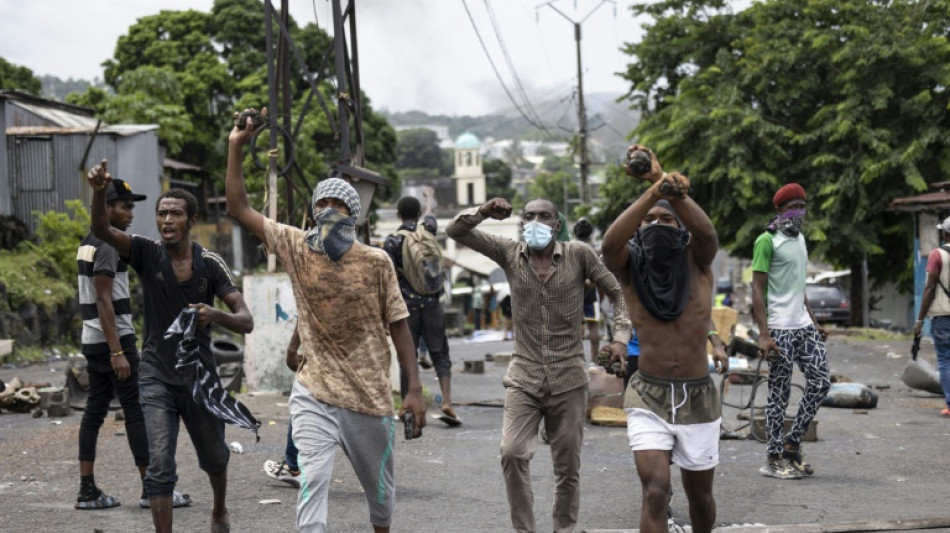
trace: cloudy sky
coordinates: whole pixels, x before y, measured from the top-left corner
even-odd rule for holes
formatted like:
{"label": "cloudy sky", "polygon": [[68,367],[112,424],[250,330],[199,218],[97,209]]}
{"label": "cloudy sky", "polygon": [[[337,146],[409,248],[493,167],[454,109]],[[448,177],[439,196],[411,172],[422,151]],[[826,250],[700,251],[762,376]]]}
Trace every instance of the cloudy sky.
{"label": "cloudy sky", "polygon": [[[466,5],[491,57],[512,94],[518,89],[489,17],[489,5],[494,13],[499,33],[527,96],[534,100],[568,97],[576,83],[576,58],[572,23],[539,0],[356,0],[361,83],[376,108],[394,111],[418,110],[453,115],[474,115],[513,108],[486,57],[466,10]],[[100,64],[111,56],[117,39],[139,18],[163,10],[196,9],[208,12],[214,0],[0,0],[0,55],[12,63],[27,66],[37,74],[90,79],[103,76]],[[642,32],[641,23],[634,20],[628,9],[633,0],[555,0],[552,4],[572,20],[579,20],[592,13],[583,25],[582,55],[585,92],[625,93],[627,86],[615,73],[625,68],[628,58],[619,51],[624,42],[637,41]],[[315,20],[326,31],[332,8],[328,0],[289,0],[291,14],[301,25]]]}

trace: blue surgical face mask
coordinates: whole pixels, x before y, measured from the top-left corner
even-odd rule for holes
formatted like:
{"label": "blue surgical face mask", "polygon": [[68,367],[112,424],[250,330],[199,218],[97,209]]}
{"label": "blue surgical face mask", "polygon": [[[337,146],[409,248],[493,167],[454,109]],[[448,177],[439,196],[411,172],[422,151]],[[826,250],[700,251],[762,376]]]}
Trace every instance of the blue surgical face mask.
{"label": "blue surgical face mask", "polygon": [[523,227],[523,233],[524,239],[528,246],[535,250],[541,250],[547,247],[551,241],[553,236],[553,229],[549,226],[536,221],[527,222]]}

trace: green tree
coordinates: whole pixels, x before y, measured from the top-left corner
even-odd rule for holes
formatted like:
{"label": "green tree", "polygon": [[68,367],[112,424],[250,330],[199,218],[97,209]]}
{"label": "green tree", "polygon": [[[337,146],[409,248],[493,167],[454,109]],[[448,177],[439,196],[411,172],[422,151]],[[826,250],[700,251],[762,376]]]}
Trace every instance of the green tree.
{"label": "green tree", "polygon": [[75,93],[68,96],[67,101],[74,104],[94,108],[106,123],[159,124],[158,136],[172,153],[179,152],[193,132],[193,125],[185,107],[179,103],[182,97],[181,84],[174,72],[167,68],[145,65],[124,74],[119,83],[117,94],[110,95],[103,90],[95,87],[88,87],[85,93]]}
{"label": "green tree", "polygon": [[32,70],[26,67],[13,64],[0,57],[0,90],[18,90],[36,95],[39,95],[42,89],[42,82],[39,78],[35,76]]}
{"label": "green tree", "polygon": [[[265,37],[263,6],[259,0],[215,0],[210,13],[195,11],[163,11],[140,19],[118,39],[113,58],[105,62],[105,80],[116,92],[115,98],[94,87],[70,100],[94,108],[109,122],[151,122],[160,124],[160,136],[169,148],[169,156],[204,167],[218,181],[224,176],[226,143],[233,111],[248,107],[263,108],[268,102]],[[328,168],[339,159],[339,139],[315,98],[308,107],[293,146],[295,166],[311,186],[326,176]],[[332,39],[314,23],[301,28],[291,19],[286,26],[309,72],[316,77],[322,64],[325,78],[317,87],[335,121],[337,116],[335,80],[326,78],[333,70],[333,55],[324,59]],[[396,134],[385,119],[374,111],[364,93],[362,100],[363,145],[367,167],[389,178],[398,187],[395,170]],[[297,122],[311,87],[295,54],[290,55],[292,100],[291,125]],[[256,168],[249,153],[245,163],[248,191],[255,207],[264,208],[266,171]],[[280,135],[278,165],[286,168],[291,147],[283,145],[289,133]],[[269,132],[257,137],[258,158],[265,164]],[[311,191],[301,189],[292,206],[300,215]],[[277,109],[271,109],[272,124],[282,124],[285,119]],[[350,131],[356,136],[351,112]],[[286,205],[282,205],[279,213],[286,213]],[[286,201],[282,193],[278,202]]]}
{"label": "green tree", "polygon": [[443,156],[436,133],[429,129],[423,128],[412,128],[397,132],[397,154],[396,167],[400,169],[441,169]]}
{"label": "green tree", "polygon": [[486,199],[490,199],[498,197],[507,199],[513,203],[515,202],[516,192],[511,186],[512,174],[512,170],[503,160],[499,159],[490,158],[483,160],[483,172],[486,178]]}
{"label": "green tree", "polygon": [[[772,215],[771,196],[783,183],[800,182],[810,194],[806,233],[813,256],[857,272],[865,257],[875,281],[907,279],[913,234],[909,219],[887,211],[891,199],[924,191],[928,182],[942,180],[950,169],[949,126],[950,45],[947,40],[950,2],[944,0],[923,3],[909,0],[772,0],[733,14],[725,1],[666,1],[634,4],[633,14],[653,17],[642,41],[624,47],[632,59],[623,76],[632,84],[627,98],[644,115],[633,136],[656,150],[667,170],[680,170],[692,178],[695,198],[707,209],[716,225],[722,245],[738,255],[750,256],[753,242]],[[615,173],[611,191],[632,199],[638,185]],[[859,275],[851,278],[855,322],[861,320],[863,286]]]}
{"label": "green tree", "polygon": [[579,197],[579,187],[572,173],[560,171],[556,172],[543,172],[536,177],[530,188],[532,198],[544,198],[554,203],[568,219],[574,219],[573,213],[575,204],[565,205],[565,193],[568,199],[574,199]]}

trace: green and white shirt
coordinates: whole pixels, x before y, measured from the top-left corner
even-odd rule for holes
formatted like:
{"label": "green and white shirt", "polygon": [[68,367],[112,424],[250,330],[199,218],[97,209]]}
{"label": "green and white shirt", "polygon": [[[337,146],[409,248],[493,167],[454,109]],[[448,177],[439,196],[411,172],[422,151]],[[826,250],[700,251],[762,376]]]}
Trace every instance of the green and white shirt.
{"label": "green and white shirt", "polygon": [[768,281],[765,294],[768,328],[773,329],[797,329],[813,324],[805,305],[805,290],[808,255],[804,237],[800,234],[795,238],[790,237],[779,231],[773,232],[766,231],[757,238],[754,247],[752,267],[754,272],[763,272],[768,274]]}

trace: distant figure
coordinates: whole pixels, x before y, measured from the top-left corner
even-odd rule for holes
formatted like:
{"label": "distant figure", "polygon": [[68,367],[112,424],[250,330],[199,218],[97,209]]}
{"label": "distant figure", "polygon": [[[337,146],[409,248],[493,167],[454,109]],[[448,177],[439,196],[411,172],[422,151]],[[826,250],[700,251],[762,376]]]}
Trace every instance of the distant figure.
{"label": "distant figure", "polygon": [[[917,320],[914,329],[915,336],[920,336],[925,317],[931,317],[931,330],[937,358],[940,383],[944,393],[945,407],[938,413],[944,417],[950,417],[950,246],[944,244],[931,251],[927,263],[927,276]],[[946,243],[950,240],[950,216],[937,226],[940,241]],[[938,285],[941,290],[937,290]]]}
{"label": "distant figure", "polygon": [[[784,479],[793,479],[813,475],[814,468],[805,461],[801,449],[802,439],[830,388],[829,369],[824,339],[825,332],[815,319],[808,302],[805,290],[808,254],[804,237],[801,233],[806,211],[806,192],[798,183],[790,183],[780,188],[773,197],[773,205],[777,214],[755,242],[752,261],[753,277],[752,289],[754,318],[759,330],[758,342],[760,355],[769,359],[769,392],[766,409],[766,427],[768,435],[767,462],[760,470],[763,475]],[[789,399],[793,367],[796,363],[806,379],[806,388],[790,431],[783,438],[785,413]]]}
{"label": "distant figure", "polygon": [[530,462],[537,444],[539,423],[543,423],[550,440],[555,479],[554,490],[553,529],[559,532],[572,532],[578,521],[580,497],[580,461],[589,377],[586,367],[580,325],[585,280],[590,279],[614,301],[618,329],[616,341],[607,348],[618,360],[626,354],[625,344],[630,335],[631,327],[618,282],[607,270],[590,247],[581,243],[556,241],[553,236],[562,227],[556,206],[546,199],[535,199],[526,204],[521,215],[524,240],[520,242],[490,234],[475,228],[487,218],[505,220],[511,215],[512,207],[504,198],[495,198],[480,206],[464,210],[455,217],[445,231],[449,237],[496,262],[505,272],[511,291],[510,303],[516,332],[514,349],[504,382],[506,391],[500,455],[513,528],[520,532],[536,531],[530,473]]}
{"label": "distant figure", "polygon": [[[444,288],[441,250],[435,238],[437,231],[437,223],[432,211],[433,191],[428,187],[423,194],[426,200],[426,210],[422,213],[420,203],[416,198],[409,196],[400,199],[397,205],[397,213],[402,222],[396,233],[387,237],[384,248],[395,266],[400,290],[409,312],[408,323],[413,341],[418,348],[423,341],[427,348],[439,382],[442,395],[441,414],[436,418],[451,426],[459,426],[461,422],[452,405],[451,382],[451,362],[445,324],[445,315],[439,300]],[[405,369],[401,369],[401,394],[405,396],[407,384]],[[423,220],[419,226],[420,216]]]}
{"label": "distant figure", "polygon": [[474,330],[482,330],[482,314],[484,306],[484,295],[480,284],[476,283],[473,288],[472,297],[471,308],[473,315],[473,326]]}
{"label": "distant figure", "polygon": [[[597,298],[598,292],[596,288],[591,280],[585,280],[585,289],[583,301],[583,309],[584,325],[587,329],[588,338],[590,346],[591,363],[596,362],[597,355],[599,351],[600,337],[599,326],[596,315]],[[586,244],[596,253],[598,252],[591,241],[593,230],[593,226],[586,217],[583,217],[574,224],[573,231],[576,240]]]}
{"label": "distant figure", "polygon": [[[288,424],[288,430],[286,440],[285,454],[279,461],[269,460],[265,461],[263,468],[265,474],[269,477],[286,483],[296,488],[300,488],[300,470],[298,458],[299,452],[293,441],[293,424],[291,419]],[[299,333],[296,326],[287,349],[285,362],[288,368],[296,373],[299,367],[300,361],[299,349],[301,344]]]}

